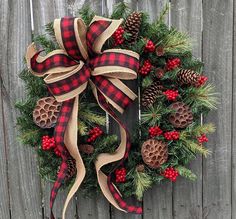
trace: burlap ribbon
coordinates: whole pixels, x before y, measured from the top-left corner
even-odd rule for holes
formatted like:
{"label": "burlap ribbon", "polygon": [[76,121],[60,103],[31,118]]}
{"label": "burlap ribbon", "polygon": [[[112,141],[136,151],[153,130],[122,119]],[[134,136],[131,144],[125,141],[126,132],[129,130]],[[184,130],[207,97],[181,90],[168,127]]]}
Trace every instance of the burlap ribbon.
{"label": "burlap ribbon", "polygon": [[[128,131],[113,111],[111,107],[122,113],[127,106],[137,97],[120,79],[131,80],[137,77],[136,73],[139,67],[139,55],[133,51],[121,49],[110,49],[102,52],[102,48],[106,40],[112,35],[122,22],[122,19],[118,20],[111,20],[103,17],[95,16],[87,29],[82,19],[78,18],[65,17],[54,21],[54,28],[56,39],[61,49],[55,50],[42,58],[33,43],[27,48],[26,58],[28,67],[33,74],[40,77],[46,76],[44,80],[50,92],[62,105],[61,111],[55,128],[54,135],[57,146],[61,152],[62,156],[62,162],[58,176],[51,192],[50,207],[52,209],[55,198],[67,171],[67,160],[70,155],[76,160],[77,175],[74,183],[68,195],[64,205],[62,218],[65,219],[65,212],[69,202],[79,187],[82,182],[86,172],[84,165],[77,146],[77,136],[78,100],[79,96],[85,89],[89,83],[91,86],[98,103],[103,109],[113,117],[120,127],[121,142],[114,154],[103,153],[98,156],[95,164],[97,175],[99,185],[104,195],[110,203],[118,209],[127,212],[142,213],[142,208],[128,205],[122,200],[119,192],[113,184],[111,178],[111,173],[108,177],[100,170],[104,165],[121,160],[121,164],[128,156],[130,145]],[[55,218],[52,213],[50,218]]]}

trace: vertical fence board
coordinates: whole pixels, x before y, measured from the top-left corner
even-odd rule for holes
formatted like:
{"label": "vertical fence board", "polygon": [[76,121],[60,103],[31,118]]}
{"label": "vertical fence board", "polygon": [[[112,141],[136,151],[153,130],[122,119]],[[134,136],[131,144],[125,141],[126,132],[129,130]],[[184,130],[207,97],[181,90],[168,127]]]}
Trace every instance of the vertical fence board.
{"label": "vertical fence board", "polygon": [[[202,157],[199,156],[196,160],[191,163],[189,167],[198,177],[197,181],[191,182],[185,179],[180,177],[174,185],[173,190],[173,217],[181,219],[189,219],[187,218],[197,219],[202,218]],[[196,57],[201,58],[202,46],[202,33],[201,29],[202,19],[202,2],[197,0],[190,1],[186,0],[182,0],[178,1],[173,1],[171,9],[171,25],[176,27],[179,31],[184,31],[190,34],[193,44],[193,53]]]}
{"label": "vertical fence board", "polygon": [[[232,123],[232,131],[231,129],[232,137],[232,177],[232,204],[232,219],[236,218],[236,145],[236,137],[235,133],[236,127],[236,86],[236,64],[235,66],[236,60],[236,56],[235,58],[236,50],[236,44],[235,40],[236,32],[236,16],[234,16],[234,20],[233,45],[234,50],[233,53],[234,54],[233,61],[233,91],[232,105],[233,103],[232,110],[233,114]],[[234,14],[236,10],[236,1],[234,1]]]}
{"label": "vertical fence board", "polygon": [[[52,21],[56,18],[62,17],[69,14],[68,13],[66,1],[57,1],[43,0],[41,1],[33,1],[32,8],[33,8],[33,12],[34,30],[35,35],[41,34],[45,32],[45,27],[43,26]],[[53,210],[55,218],[61,218],[63,206],[67,196],[68,192],[68,190],[63,190],[61,189],[58,194],[57,198],[56,198]],[[49,206],[50,198],[50,194],[53,184],[54,183],[43,182],[42,184],[43,190],[44,200],[43,198],[44,206],[44,214],[45,218],[49,218],[50,216],[50,210]],[[75,199],[72,199],[72,200],[69,205],[66,214],[67,218],[77,218],[76,210],[76,206]]]}
{"label": "vertical fence board", "polygon": [[36,159],[33,149],[27,148],[19,143],[17,137],[18,134],[16,126],[16,121],[17,113],[14,106],[16,101],[22,99],[24,96],[24,89],[22,81],[17,77],[23,66],[23,58],[26,46],[30,41],[31,37],[30,5],[28,0],[23,0],[21,1],[4,1],[4,7],[1,3],[1,15],[1,32],[4,31],[3,38],[1,38],[1,77],[2,99],[2,106],[4,118],[2,127],[4,130],[5,140],[5,144],[7,159],[10,201],[10,209],[12,218],[26,219],[31,218],[42,218],[40,181],[37,174]]}
{"label": "vertical fence board", "polygon": [[[172,187],[171,183],[166,182],[158,184],[151,189],[146,192],[144,196],[144,218],[152,219],[161,218],[169,219],[172,218]],[[163,1],[159,0],[158,1],[152,0],[147,0],[143,1],[139,1],[138,4],[138,9],[146,11],[150,16],[151,20],[153,20],[160,15],[161,12],[169,1],[167,0]],[[169,22],[167,14],[166,20],[167,24]]]}
{"label": "vertical fence board", "polygon": [[219,101],[218,110],[212,113],[207,117],[206,121],[210,121],[215,123],[217,127],[216,133],[210,136],[208,147],[213,153],[207,159],[203,161],[203,218],[226,219],[231,219],[231,136],[232,93],[232,53],[233,19],[233,0],[222,1],[218,0],[210,1],[203,0],[203,16],[204,20],[203,25],[203,59],[205,62],[205,70],[207,73],[211,82],[215,84],[219,93]]}
{"label": "vertical fence board", "polygon": [[[109,203],[107,201],[100,193],[100,195],[96,195],[95,194],[93,198],[84,198],[81,194],[77,193],[78,197],[77,205],[79,218],[84,219],[92,218],[103,219],[109,219],[110,217]],[[99,0],[92,0],[86,1],[74,0],[76,1],[71,1],[71,5],[74,10],[78,10],[78,8],[81,8],[84,4],[88,5],[92,8],[91,9],[95,11],[97,15],[101,15],[105,13],[104,4],[103,6],[103,1]]]}
{"label": "vertical fence board", "polygon": [[[130,135],[132,135],[138,122],[138,112],[139,108],[138,103],[138,97],[132,104],[132,105],[125,110],[124,114],[120,116],[120,117],[123,122],[127,127],[129,131]],[[124,213],[120,211],[119,211],[112,206],[111,207],[111,213],[112,213],[111,217],[115,219],[139,219],[143,217],[141,215],[129,214]],[[124,81],[125,84],[132,90],[137,94],[138,94],[138,90],[137,81]],[[116,122],[114,122],[111,118],[110,121],[109,129],[111,133],[117,133],[119,136],[119,128]],[[135,205],[142,205],[142,203],[137,201],[134,197],[131,197],[127,199],[127,203]],[[138,9],[137,8],[137,1],[125,1],[128,5],[128,6],[134,10]],[[110,1],[106,1],[110,3],[106,5],[108,5],[108,11],[111,12],[115,4],[122,1],[113,1],[113,5]]]}
{"label": "vertical fence board", "polygon": [[[0,179],[1,177],[0,184],[0,218],[10,218],[10,202],[9,190],[8,181],[7,150],[8,152],[5,136],[5,129],[1,128],[0,133]],[[0,58],[2,65],[0,65],[0,127],[3,127],[5,122],[4,118],[3,109],[3,92],[2,92],[4,88],[3,79],[3,71],[5,71],[7,67],[7,61],[5,52],[7,49],[7,44],[6,44],[8,36],[8,28],[7,24],[8,14],[8,2],[4,1],[6,2],[2,2],[0,10],[0,30],[2,34],[2,38],[0,42],[0,45],[2,49],[0,52]]]}

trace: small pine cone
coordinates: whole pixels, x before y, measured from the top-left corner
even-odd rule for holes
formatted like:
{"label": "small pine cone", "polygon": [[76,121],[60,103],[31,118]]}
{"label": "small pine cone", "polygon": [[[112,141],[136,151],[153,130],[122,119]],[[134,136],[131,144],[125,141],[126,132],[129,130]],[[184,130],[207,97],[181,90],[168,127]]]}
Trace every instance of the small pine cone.
{"label": "small pine cone", "polygon": [[34,123],[40,127],[41,128],[51,128],[56,125],[57,118],[59,114],[61,106],[61,103],[57,102],[55,98],[53,97],[45,97],[38,100],[35,108],[33,112],[33,117]]}
{"label": "small pine cone", "polygon": [[124,28],[125,32],[130,33],[131,35],[128,41],[130,43],[135,42],[137,39],[139,32],[141,22],[142,18],[142,13],[140,12],[132,12],[134,13],[130,14],[125,23]]}
{"label": "small pine cone", "polygon": [[155,81],[155,82],[145,89],[142,95],[142,106],[147,107],[151,106],[155,101],[158,96],[162,93],[163,87],[164,86],[160,85],[159,81]]}
{"label": "small pine cone", "polygon": [[154,168],[154,169],[158,168],[167,161],[168,157],[168,148],[166,143],[155,139],[148,139],[148,140],[144,142],[142,146],[141,151],[142,158],[145,164],[147,164],[150,168]]}
{"label": "small pine cone", "polygon": [[140,164],[136,166],[137,173],[138,172],[144,172],[145,170],[145,166],[142,164]]}
{"label": "small pine cone", "polygon": [[79,146],[79,151],[86,154],[92,154],[94,151],[94,147],[92,145],[86,144],[82,144],[80,145]]}
{"label": "small pine cone", "polygon": [[76,174],[76,162],[73,158],[69,158],[66,162],[67,162],[68,168],[68,170],[66,174],[65,180],[68,180]]}
{"label": "small pine cone", "polygon": [[197,73],[192,70],[188,69],[183,69],[179,71],[177,75],[178,81],[181,84],[191,85],[195,85],[198,82],[199,76]]}
{"label": "small pine cone", "polygon": [[169,117],[169,122],[176,128],[184,128],[191,124],[193,120],[193,115],[189,106],[184,104],[183,102],[176,102],[172,104],[168,107],[176,112],[171,113]]}

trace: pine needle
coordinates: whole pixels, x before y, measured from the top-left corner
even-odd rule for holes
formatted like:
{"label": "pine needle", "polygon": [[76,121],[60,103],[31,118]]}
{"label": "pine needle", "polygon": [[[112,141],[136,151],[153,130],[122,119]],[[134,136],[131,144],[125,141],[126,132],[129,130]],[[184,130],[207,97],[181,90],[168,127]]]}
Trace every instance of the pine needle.
{"label": "pine needle", "polygon": [[194,181],[198,178],[197,177],[191,170],[186,168],[187,167],[181,166],[176,166],[175,169],[177,169],[180,175],[192,181]]}
{"label": "pine needle", "polygon": [[192,152],[196,153],[200,153],[201,154],[205,157],[207,157],[208,154],[210,154],[210,151],[202,145],[199,144],[194,141],[190,140],[184,140],[184,145],[189,148]]}
{"label": "pine needle", "polygon": [[151,187],[152,183],[152,179],[151,178],[147,173],[143,172],[141,172],[135,171],[134,175],[134,179],[135,193],[138,200],[142,200],[143,195],[146,190]]}

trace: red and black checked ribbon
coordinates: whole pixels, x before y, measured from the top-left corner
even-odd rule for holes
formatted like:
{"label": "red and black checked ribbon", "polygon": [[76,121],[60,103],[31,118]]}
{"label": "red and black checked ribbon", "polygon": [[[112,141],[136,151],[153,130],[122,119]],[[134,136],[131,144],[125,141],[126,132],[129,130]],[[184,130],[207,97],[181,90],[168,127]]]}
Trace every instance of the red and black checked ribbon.
{"label": "red and black checked ribbon", "polygon": [[[102,166],[119,160],[120,166],[128,156],[130,148],[130,143],[128,130],[121,122],[110,106],[122,113],[125,108],[137,97],[120,79],[131,80],[136,78],[139,65],[139,55],[129,50],[117,49],[113,49],[102,51],[102,47],[106,40],[112,35],[122,22],[122,20],[112,20],[95,16],[88,28],[88,30],[80,18],[63,18],[54,20],[54,28],[57,41],[61,48],[50,53],[42,58],[33,43],[28,47],[26,57],[28,66],[32,73],[40,77],[46,76],[44,80],[50,92],[59,102],[63,102],[61,110],[54,132],[55,141],[62,155],[62,161],[59,173],[51,192],[50,205],[51,211],[58,191],[65,178],[67,171],[67,166],[66,161],[71,155],[76,161],[77,175],[74,184],[69,193],[64,206],[62,218],[65,219],[65,213],[68,203],[80,185],[85,175],[85,168],[77,146],[77,125],[78,95],[84,91],[88,83],[91,85],[95,96],[100,106],[113,117],[120,127],[121,131],[121,142],[115,154],[109,154],[103,153],[98,156],[95,165],[99,184],[104,195],[115,207],[125,212],[142,213],[142,207],[131,206],[122,200],[121,196],[116,188],[113,184],[111,174],[107,177],[101,170]],[[50,217],[54,219],[53,212]]]}

